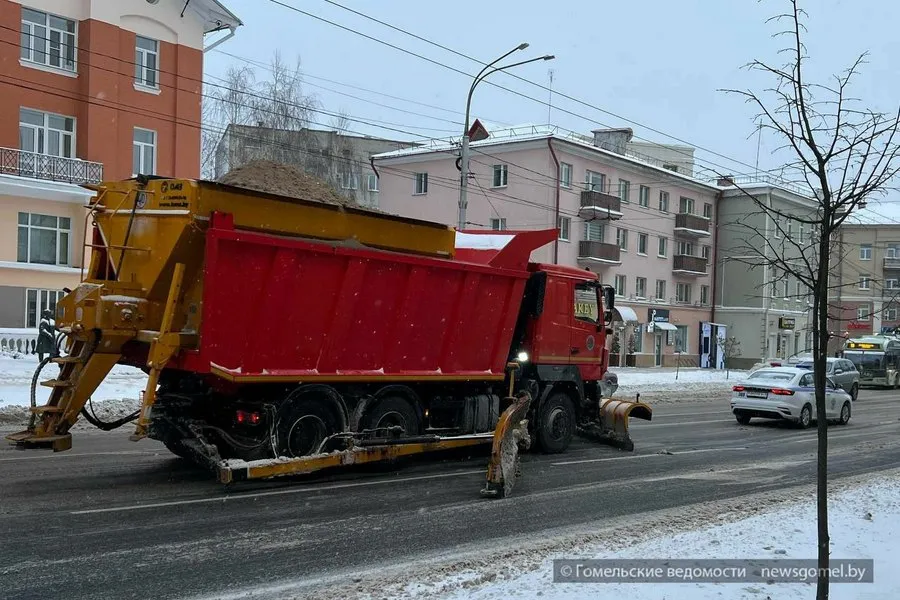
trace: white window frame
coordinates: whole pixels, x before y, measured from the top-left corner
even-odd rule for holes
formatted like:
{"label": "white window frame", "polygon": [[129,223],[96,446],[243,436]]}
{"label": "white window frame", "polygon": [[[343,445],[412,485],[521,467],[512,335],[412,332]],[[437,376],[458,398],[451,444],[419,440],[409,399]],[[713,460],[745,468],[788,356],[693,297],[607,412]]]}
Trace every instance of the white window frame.
{"label": "white window frame", "polygon": [[505,188],[508,184],[508,164],[497,164],[492,166],[492,179],[491,188]]}
{"label": "white window frame", "polygon": [[857,321],[869,321],[870,313],[869,306],[857,306]]}
{"label": "white window frame", "polygon": [[684,304],[688,304],[691,303],[691,290],[692,286],[690,283],[682,282],[676,282],[676,302]]}
{"label": "white window frame", "polygon": [[367,175],[367,191],[374,193],[379,192],[378,181],[378,176],[372,172]]}
{"label": "white window frame", "polygon": [[799,278],[795,282],[795,302],[801,302],[805,295],[803,292],[803,283]]}
{"label": "white window frame", "polygon": [[617,240],[617,244],[622,251],[627,252],[628,250],[628,230],[623,228],[617,228],[617,234],[616,236]]}
{"label": "white window frame", "polygon": [[658,240],[658,247],[657,256],[660,258],[668,258],[668,249],[667,244],[668,238],[659,235]]}
{"label": "white window frame", "polygon": [[664,190],[660,190],[659,199],[659,211],[665,213],[669,213],[669,202],[670,196],[669,192]]}
{"label": "white window frame", "polygon": [[693,198],[683,196],[679,196],[679,214],[694,214],[695,202]]}
{"label": "white window frame", "polygon": [[701,248],[701,257],[709,261],[711,252],[711,247],[708,245],[702,245]]}
{"label": "white window frame", "polygon": [[586,170],[585,175],[585,189],[589,191],[606,192],[606,175],[597,171]]}
{"label": "white window frame", "polygon": [[596,221],[584,221],[584,241],[593,241],[603,243],[605,238],[605,228],[604,224]]}
{"label": "white window frame", "polygon": [[635,282],[635,294],[636,298],[645,299],[646,297],[647,281],[647,277],[636,277]]}
{"label": "white window frame", "polygon": [[614,282],[615,292],[617,296],[624,297],[627,292],[627,276],[623,274],[616,274]]}
{"label": "white window frame", "polygon": [[560,164],[560,186],[564,188],[571,188],[573,168],[571,164],[562,162]]}
{"label": "white window frame", "polygon": [[341,188],[344,190],[352,190],[354,191],[359,189],[359,179],[358,174],[350,172],[348,173],[345,172],[340,175]]}
{"label": "white window frame", "polygon": [[[66,74],[77,74],[78,24],[75,20],[31,8],[23,5],[20,14],[20,59],[21,63],[28,66],[32,65]],[[54,33],[58,36],[57,46],[59,61],[59,65],[52,64],[52,54]],[[50,24],[52,19],[58,19],[72,25],[73,31],[64,30]],[[43,24],[25,19],[25,10],[43,17]],[[38,60],[35,44],[36,39],[44,44],[43,60]],[[72,47],[70,63],[64,56],[63,47]],[[27,35],[27,41],[21,39]]]}
{"label": "white window frame", "polygon": [[657,279],[655,287],[655,298],[658,300],[664,301],[666,297],[666,280],[661,280]]}
{"label": "white window frame", "polygon": [[558,224],[558,239],[561,241],[569,242],[571,234],[571,218],[566,216],[559,216],[557,226]]}
{"label": "white window frame", "polygon": [[[138,35],[135,42],[135,87],[139,89],[159,90],[160,86],[159,78],[160,74],[160,42],[154,39]],[[141,41],[148,42],[154,46],[154,49],[143,48],[139,45]],[[155,67],[148,66],[148,58],[153,57]],[[148,83],[151,74],[153,78],[153,83]]]}
{"label": "white window frame", "polygon": [[[19,142],[20,150],[27,150],[22,147],[22,138],[27,134],[22,130],[28,130],[34,148],[31,152],[44,155],[65,158],[76,158],[76,139],[77,123],[75,117],[33,109],[25,107],[20,107],[19,114]],[[65,121],[64,126],[71,122],[71,131],[50,126],[51,116]],[[41,126],[23,121],[24,113],[31,113],[36,116],[40,115],[43,122]],[[55,134],[59,137],[59,154],[50,154],[50,137]],[[65,141],[68,137],[70,147],[70,155],[65,155]]]}
{"label": "white window frame", "polygon": [[700,303],[703,307],[709,305],[710,301],[710,285],[700,285]]}
{"label": "white window frame", "polygon": [[[24,264],[51,264],[55,266],[71,266],[72,256],[72,245],[73,241],[72,218],[67,216],[49,215],[19,211],[17,215],[17,262]],[[55,261],[51,263],[37,262],[32,260],[31,251],[31,230],[55,231],[56,254]],[[32,224],[32,216],[39,217],[56,218],[56,227]],[[21,260],[18,253],[18,238],[22,230],[25,230],[25,260]],[[69,219],[69,228],[61,228],[59,218]],[[65,248],[65,254],[66,260],[60,260],[61,248]],[[22,215],[26,215],[28,224],[19,223]]]}
{"label": "white window frame", "polygon": [[676,255],[687,256],[694,256],[694,244],[691,242],[682,240],[678,240],[677,243]]}
{"label": "white window frame", "polygon": [[[638,237],[637,252],[638,255],[646,256],[649,243],[649,235],[645,233],[638,233]],[[643,245],[643,251],[641,249]]]}
{"label": "white window frame", "polygon": [[805,224],[801,222],[798,226],[798,238],[797,242],[801,244],[805,242]]}
{"label": "white window frame", "polygon": [[900,280],[894,278],[890,278],[885,280],[884,288],[892,290],[895,289],[900,289]]}
{"label": "white window frame", "polygon": [[858,282],[858,290],[871,290],[871,278],[867,275],[860,275]]}
{"label": "white window frame", "polygon": [[774,228],[774,238],[780,240],[781,236],[780,217],[776,216],[772,217]]}
{"label": "white window frame", "polygon": [[630,203],[630,197],[631,181],[624,179],[620,178],[618,179],[619,189],[619,194],[620,202],[625,203]]}
{"label": "white window frame", "polygon": [[703,216],[703,217],[708,219],[712,219],[712,208],[713,208],[711,203],[704,203]]}
{"label": "white window frame", "polygon": [[417,196],[420,195],[427,195],[428,191],[428,172],[416,172],[414,175],[414,190],[413,195]]}
{"label": "white window frame", "polygon": [[872,260],[872,244],[861,244],[859,248],[859,260],[864,261],[868,261]]}
{"label": "white window frame", "polygon": [[896,245],[888,245],[885,250],[885,258],[896,258],[900,257],[900,248]]}
{"label": "white window frame", "polygon": [[507,221],[505,217],[498,217],[494,218],[490,218],[490,229],[496,231],[503,231],[507,230]]}
{"label": "white window frame", "polygon": [[898,312],[896,308],[888,308],[884,310],[884,314],[883,321],[897,321],[897,313]]}
{"label": "white window frame", "polygon": [[649,208],[650,187],[645,185],[639,185],[639,206],[646,208]]}
{"label": "white window frame", "polygon": [[790,219],[786,219],[786,226],[785,239],[792,239],[793,233],[793,221]]}
{"label": "white window frame", "polygon": [[[26,288],[25,293],[25,327],[31,329],[37,329],[39,325],[44,310],[51,310],[55,318],[56,312],[55,308],[60,299],[64,297],[66,293],[61,290],[55,290],[39,288]],[[29,320],[29,297],[33,292],[35,300],[35,319],[33,325]]]}
{"label": "white window frame", "polygon": [[[146,154],[149,148],[152,153],[151,158],[152,164],[152,168],[150,173],[143,172],[139,173],[132,173],[132,176],[137,176],[138,174],[147,175],[155,175],[157,171],[157,154],[158,136],[157,131],[139,127],[133,127],[133,153],[136,149],[139,153],[139,163],[142,170],[144,169],[146,158]],[[152,143],[143,142],[136,139],[136,135],[139,131],[152,134]],[[134,169],[134,157],[132,154],[132,165]]]}

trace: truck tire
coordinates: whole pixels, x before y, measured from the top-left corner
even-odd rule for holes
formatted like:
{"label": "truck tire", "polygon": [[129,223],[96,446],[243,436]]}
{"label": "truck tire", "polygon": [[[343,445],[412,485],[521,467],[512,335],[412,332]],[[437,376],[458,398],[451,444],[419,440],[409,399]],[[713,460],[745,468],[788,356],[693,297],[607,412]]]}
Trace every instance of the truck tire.
{"label": "truck tire", "polygon": [[188,450],[179,439],[169,439],[163,442],[164,446],[173,454],[179,458],[193,462],[193,460]]}
{"label": "truck tire", "polygon": [[366,411],[361,422],[360,429],[383,429],[389,427],[398,426],[402,427],[406,436],[414,436],[421,433],[421,423],[415,408],[407,399],[397,396],[386,396],[378,401]]}
{"label": "truck tire", "polygon": [[572,400],[565,392],[552,393],[543,405],[538,416],[536,426],[536,433],[538,444],[544,453],[562,453],[568,448],[575,431],[577,417]]}
{"label": "truck tire", "polygon": [[315,453],[325,439],[343,429],[335,412],[327,399],[308,393],[295,398],[288,397],[280,408],[276,428],[279,455],[293,457],[305,456]]}

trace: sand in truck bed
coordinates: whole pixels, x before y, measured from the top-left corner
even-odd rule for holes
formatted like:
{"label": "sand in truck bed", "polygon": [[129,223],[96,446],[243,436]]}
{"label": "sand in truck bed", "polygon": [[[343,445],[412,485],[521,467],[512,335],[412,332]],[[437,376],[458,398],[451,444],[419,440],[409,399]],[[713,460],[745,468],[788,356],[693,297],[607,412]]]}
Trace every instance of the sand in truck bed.
{"label": "sand in truck bed", "polygon": [[343,206],[358,207],[353,199],[343,196],[327,182],[315,176],[307,174],[292,166],[265,160],[256,160],[231,170],[219,179],[220,183],[278,195]]}

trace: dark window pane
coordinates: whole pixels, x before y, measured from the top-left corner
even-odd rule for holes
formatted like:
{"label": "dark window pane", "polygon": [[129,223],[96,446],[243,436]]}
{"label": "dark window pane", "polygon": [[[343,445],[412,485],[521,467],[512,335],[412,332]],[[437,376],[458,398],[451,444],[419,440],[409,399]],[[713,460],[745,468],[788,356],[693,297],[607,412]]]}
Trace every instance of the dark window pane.
{"label": "dark window pane", "polygon": [[28,227],[18,227],[17,252],[17,262],[28,262],[28,257],[27,253],[28,249]]}
{"label": "dark window pane", "polygon": [[47,264],[53,265],[57,264],[57,232],[52,230],[32,229],[30,233],[30,263]]}
{"label": "dark window pane", "polygon": [[26,305],[26,327],[33,328],[37,327],[37,290],[29,289],[31,290],[27,290]]}

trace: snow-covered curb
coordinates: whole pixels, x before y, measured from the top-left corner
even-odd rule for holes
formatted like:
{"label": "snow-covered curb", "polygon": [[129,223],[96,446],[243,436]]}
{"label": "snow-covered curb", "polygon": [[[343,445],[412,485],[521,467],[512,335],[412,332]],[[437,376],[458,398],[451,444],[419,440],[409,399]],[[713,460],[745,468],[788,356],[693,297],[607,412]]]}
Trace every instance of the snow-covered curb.
{"label": "snow-covered curb", "polygon": [[[323,600],[377,599],[412,600],[482,597],[577,598],[587,594],[596,597],[600,589],[586,585],[568,585],[566,590],[544,580],[550,576],[549,560],[560,557],[617,557],[640,556],[680,558],[680,534],[691,531],[695,540],[720,541],[707,547],[709,557],[772,558],[777,548],[792,551],[784,557],[813,557],[816,547],[795,530],[802,526],[807,534],[816,521],[807,518],[815,488],[807,485],[791,488],[622,517],[544,532],[538,540],[533,536],[513,536],[495,539],[490,545],[475,544],[458,547],[453,552],[401,564],[378,565],[368,570],[334,574],[314,581],[300,580],[240,591],[227,597],[244,600],[313,597]],[[900,469],[845,478],[829,484],[834,514],[849,507],[853,524],[833,518],[831,537],[838,551],[864,558],[880,558],[866,553],[877,551],[845,543],[846,535],[857,536],[859,527],[866,524],[865,515],[871,512],[877,529],[895,522],[893,539],[900,538]],[[681,595],[662,594],[656,586],[644,585],[613,593],[610,587],[610,598],[702,598],[695,589],[682,589]],[[744,548],[733,545],[724,553],[721,544],[729,539],[728,529],[759,532],[767,542]],[[743,586],[731,584],[733,588],[714,588],[713,594],[731,589],[736,598],[765,599],[773,590],[760,589],[761,595],[750,595]],[[876,507],[872,490],[882,490],[885,496],[895,499],[889,516],[884,507]],[[876,581],[890,576],[884,560],[876,563]],[[853,586],[843,597],[854,598],[871,590]],[[804,597],[810,597],[809,587],[792,584],[788,590],[804,590]],[[788,516],[783,526],[772,520],[775,515]],[[872,595],[872,599],[900,597],[900,595]],[[896,556],[896,548],[889,553],[880,557]],[[691,548],[693,558],[703,558]],[[785,537],[774,540],[780,530]],[[776,593],[772,598],[790,597]],[[732,597],[718,594],[719,599]]]}

